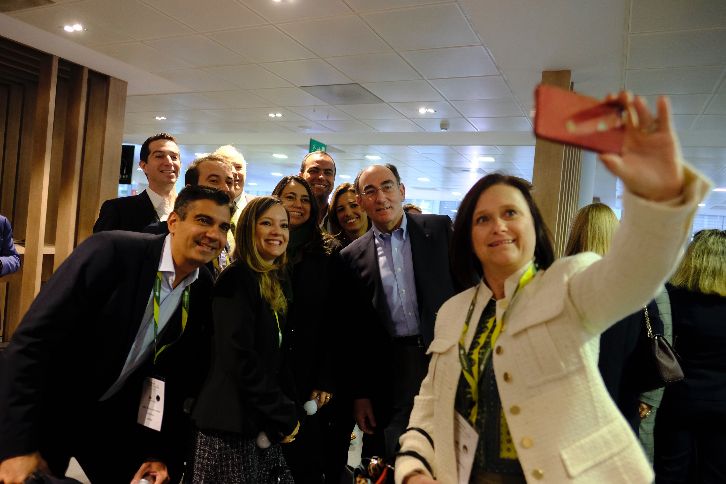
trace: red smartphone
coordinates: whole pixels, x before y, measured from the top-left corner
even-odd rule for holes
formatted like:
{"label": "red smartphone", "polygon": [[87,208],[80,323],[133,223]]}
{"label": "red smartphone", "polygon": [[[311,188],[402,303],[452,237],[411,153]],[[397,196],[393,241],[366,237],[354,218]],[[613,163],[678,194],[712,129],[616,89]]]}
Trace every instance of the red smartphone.
{"label": "red smartphone", "polygon": [[601,153],[621,153],[624,135],[623,107],[617,102],[605,102],[552,86],[540,84],[535,91],[536,108],[535,115],[535,133],[538,137],[552,141],[580,147],[584,149]]}

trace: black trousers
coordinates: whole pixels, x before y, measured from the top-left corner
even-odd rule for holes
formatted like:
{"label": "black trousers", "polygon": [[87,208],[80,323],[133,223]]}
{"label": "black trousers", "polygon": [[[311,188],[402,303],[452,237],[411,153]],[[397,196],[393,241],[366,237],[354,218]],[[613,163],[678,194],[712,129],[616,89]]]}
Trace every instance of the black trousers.
{"label": "black trousers", "polygon": [[408,426],[409,417],[413,407],[414,397],[418,394],[421,383],[427,373],[429,359],[425,353],[425,348],[420,337],[393,338],[389,371],[391,384],[388,388],[390,393],[382,396],[374,402],[374,413],[377,423],[377,428],[374,434],[364,436],[363,456],[368,457],[376,456],[383,457],[392,464],[399,447],[398,439]]}

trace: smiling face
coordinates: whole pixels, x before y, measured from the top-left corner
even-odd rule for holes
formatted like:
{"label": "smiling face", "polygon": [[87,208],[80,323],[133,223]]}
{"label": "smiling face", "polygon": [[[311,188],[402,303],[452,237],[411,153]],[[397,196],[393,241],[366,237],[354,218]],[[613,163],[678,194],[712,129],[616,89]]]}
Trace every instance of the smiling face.
{"label": "smiling face", "polygon": [[305,161],[304,169],[300,174],[310,185],[314,195],[318,201],[321,209],[327,206],[327,201],[334,187],[336,169],[335,164],[331,157],[325,154],[319,153],[314,153],[309,155]]}
{"label": "smiling face", "polygon": [[149,144],[149,154],[146,161],[142,160],[139,165],[146,175],[148,180],[149,187],[156,192],[162,194],[171,189],[178,178],[181,166],[179,146],[173,141],[164,139],[160,139],[154,141]]}
{"label": "smiling face", "polygon": [[479,197],[472,216],[471,240],[474,252],[481,264],[485,276],[490,275],[503,279],[514,273],[534,258],[536,240],[534,222],[526,200],[519,190],[509,185],[497,184],[485,190]]}
{"label": "smiling face", "polygon": [[234,184],[232,196],[233,199],[237,197],[241,194],[244,189],[245,179],[246,174],[244,164],[240,161],[234,161],[232,163],[234,180]]}
{"label": "smiling face", "polygon": [[272,206],[260,215],[255,224],[255,246],[260,256],[265,262],[272,263],[277,258],[284,254],[286,250],[289,238],[288,216],[287,212],[283,206],[277,204]]}
{"label": "smiling face", "polygon": [[222,162],[211,160],[205,160],[197,166],[199,176],[198,181],[199,185],[218,189],[226,193],[233,199],[234,176],[231,167],[227,164]]}
{"label": "smiling face", "polygon": [[405,197],[405,186],[397,183],[395,175],[386,166],[374,165],[363,171],[358,180],[358,184],[361,194],[357,196],[357,201],[364,209],[374,225],[383,232],[390,232],[399,227],[402,221],[403,213],[402,203]]}
{"label": "smiling face", "polygon": [[284,207],[288,211],[289,215],[290,228],[294,229],[304,224],[309,219],[311,212],[311,203],[309,195],[304,186],[294,181],[292,181],[285,186],[280,195],[281,200]]}
{"label": "smiling face", "polygon": [[335,213],[339,224],[349,239],[353,240],[357,238],[367,231],[368,227],[368,218],[366,213],[357,201],[356,197],[352,191],[347,191],[339,196],[335,208]]}
{"label": "smiling face", "polygon": [[230,224],[230,210],[228,205],[219,205],[211,200],[204,199],[190,202],[185,210],[186,216],[182,219],[178,213],[173,212],[169,215],[167,223],[172,237],[171,247],[174,264],[185,272],[190,272],[200,266],[209,262],[220,254],[225,245]]}

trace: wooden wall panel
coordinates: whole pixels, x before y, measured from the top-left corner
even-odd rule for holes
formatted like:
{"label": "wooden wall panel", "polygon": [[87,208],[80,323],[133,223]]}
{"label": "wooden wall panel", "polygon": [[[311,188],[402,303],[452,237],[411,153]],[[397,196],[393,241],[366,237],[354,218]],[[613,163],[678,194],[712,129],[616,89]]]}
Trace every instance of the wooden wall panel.
{"label": "wooden wall panel", "polygon": [[98,215],[101,179],[102,156],[104,144],[105,123],[107,108],[108,83],[102,76],[90,71],[88,81],[88,97],[86,130],[83,154],[83,162],[81,170],[81,177],[76,246],[92,234],[93,225]]}
{"label": "wooden wall panel", "polygon": [[[45,232],[51,148],[52,144],[58,67],[59,57],[47,55],[42,59],[40,67],[35,117],[32,156],[30,166],[30,177],[29,198],[32,202],[27,209],[26,244],[20,292],[20,314],[25,313],[37,294],[40,288],[45,242],[44,238]],[[12,333],[17,322],[9,321],[8,332]]]}
{"label": "wooden wall panel", "polygon": [[14,85],[9,88],[8,113],[6,125],[3,164],[2,192],[0,196],[0,211],[14,223],[15,190],[17,179],[18,164],[23,103],[23,95],[24,91],[22,86]]}
{"label": "wooden wall panel", "polygon": [[80,178],[80,173],[86,115],[86,106],[88,71],[87,67],[77,66],[72,66],[65,126],[65,137],[63,145],[62,167],[60,177],[61,181],[59,189],[58,204],[57,226],[55,238],[55,249],[54,268],[58,267],[67,257],[73,251],[76,234],[76,226],[78,206]]}
{"label": "wooden wall panel", "polygon": [[104,143],[99,198],[96,205],[96,216],[104,200],[118,197],[118,181],[119,177],[124,123],[127,86],[127,82],[114,78],[109,78]]}
{"label": "wooden wall panel", "polygon": [[60,187],[60,182],[64,144],[64,135],[66,120],[66,113],[68,102],[68,82],[59,78],[56,90],[56,103],[55,107],[50,162],[50,168],[48,188],[45,235],[44,237],[46,245],[53,245],[55,241],[57,223],[58,207],[58,195]]}
{"label": "wooden wall panel", "polygon": [[31,168],[33,152],[33,138],[38,86],[37,84],[26,84],[24,89],[20,143],[18,157],[17,180],[15,188],[14,217],[13,221],[15,238],[21,240],[25,240],[28,212],[30,201]]}

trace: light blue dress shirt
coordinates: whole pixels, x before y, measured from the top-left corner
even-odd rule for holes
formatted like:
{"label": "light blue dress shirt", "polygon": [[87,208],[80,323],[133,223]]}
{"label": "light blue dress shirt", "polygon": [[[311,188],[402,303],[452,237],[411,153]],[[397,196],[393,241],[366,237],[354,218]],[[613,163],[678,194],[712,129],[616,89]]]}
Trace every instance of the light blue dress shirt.
{"label": "light blue dress shirt", "polygon": [[412,257],[411,243],[407,230],[407,218],[404,213],[401,226],[390,234],[385,233],[373,227],[378,262],[382,285],[390,312],[392,327],[388,328],[390,335],[396,337],[420,335],[418,306]]}

